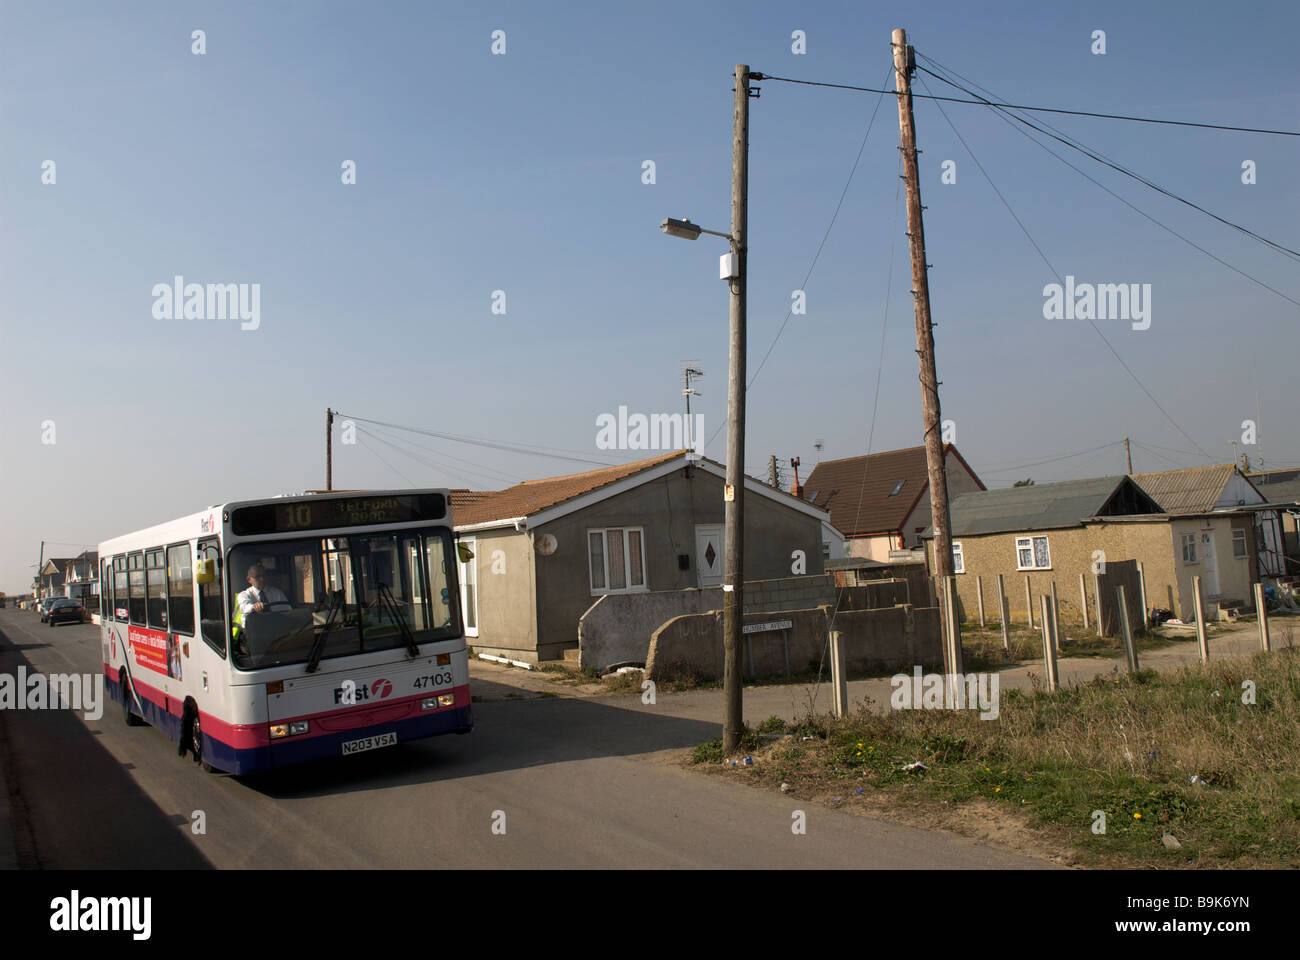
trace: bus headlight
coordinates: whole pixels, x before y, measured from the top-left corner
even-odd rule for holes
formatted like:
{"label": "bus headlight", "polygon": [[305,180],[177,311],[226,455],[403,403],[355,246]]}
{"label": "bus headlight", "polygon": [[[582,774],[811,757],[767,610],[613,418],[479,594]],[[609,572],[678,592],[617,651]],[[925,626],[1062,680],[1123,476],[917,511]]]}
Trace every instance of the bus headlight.
{"label": "bus headlight", "polygon": [[445,694],[437,696],[439,706],[454,706],[455,698],[454,694]]}
{"label": "bus headlight", "polygon": [[289,733],[289,728],[287,724],[274,724],[270,726],[270,737],[273,739],[286,737]]}
{"label": "bus headlight", "polygon": [[304,720],[300,721],[291,722],[289,726],[289,735],[298,735],[307,733],[309,729],[309,721]]}

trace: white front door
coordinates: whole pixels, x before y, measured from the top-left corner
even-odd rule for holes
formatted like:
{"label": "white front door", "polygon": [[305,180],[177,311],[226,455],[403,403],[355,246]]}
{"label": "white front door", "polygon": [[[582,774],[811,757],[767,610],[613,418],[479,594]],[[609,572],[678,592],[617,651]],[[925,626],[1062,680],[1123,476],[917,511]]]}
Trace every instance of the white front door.
{"label": "white front door", "polygon": [[696,552],[697,584],[700,588],[722,585],[725,572],[723,530],[723,525],[696,525]]}
{"label": "white front door", "polygon": [[1217,568],[1217,557],[1213,532],[1202,531],[1200,537],[1200,546],[1204,575],[1204,586],[1207,598],[1220,595],[1219,578]]}

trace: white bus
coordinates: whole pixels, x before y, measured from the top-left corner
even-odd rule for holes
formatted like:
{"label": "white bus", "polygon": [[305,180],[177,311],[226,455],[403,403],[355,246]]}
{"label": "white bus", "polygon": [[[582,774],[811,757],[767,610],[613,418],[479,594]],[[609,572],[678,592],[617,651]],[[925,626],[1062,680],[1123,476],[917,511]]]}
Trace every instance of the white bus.
{"label": "white bus", "polygon": [[144,720],[166,733],[205,767],[241,774],[329,756],[344,755],[444,733],[467,733],[472,727],[466,642],[461,618],[451,512],[446,489],[345,494],[327,493],[230,503],[101,543],[101,634],[106,682],[128,725]]}

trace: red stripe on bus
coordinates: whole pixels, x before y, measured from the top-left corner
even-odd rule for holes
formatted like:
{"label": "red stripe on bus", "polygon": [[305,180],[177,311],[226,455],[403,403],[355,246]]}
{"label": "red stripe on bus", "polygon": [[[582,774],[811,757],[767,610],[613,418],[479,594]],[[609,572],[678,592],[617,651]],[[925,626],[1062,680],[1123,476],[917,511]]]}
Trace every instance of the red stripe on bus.
{"label": "red stripe on bus", "polygon": [[[441,692],[454,694],[454,704],[429,711],[419,709],[419,701],[440,694],[431,692],[364,706],[350,706],[339,709],[250,724],[233,724],[200,709],[200,723],[206,735],[236,749],[248,749],[281,743],[287,740],[300,741],[427,714],[467,706],[470,702],[469,684],[464,684]],[[134,684],[137,695],[154,703],[178,717],[182,716],[183,701],[136,679]],[[286,724],[307,720],[310,725],[309,733],[271,740],[268,728],[273,724]],[[104,663],[105,674],[116,683],[110,664]]]}

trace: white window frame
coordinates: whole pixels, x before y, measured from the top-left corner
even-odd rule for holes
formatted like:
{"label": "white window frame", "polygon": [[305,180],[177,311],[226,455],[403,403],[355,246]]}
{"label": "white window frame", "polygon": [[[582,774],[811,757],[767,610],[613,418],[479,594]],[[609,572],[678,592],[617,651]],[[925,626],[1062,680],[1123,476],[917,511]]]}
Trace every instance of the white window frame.
{"label": "white window frame", "polygon": [[953,560],[953,569],[955,574],[965,574],[962,544],[958,541],[952,542]]}
{"label": "white window frame", "polygon": [[[587,567],[591,594],[596,595],[649,592],[648,575],[646,564],[646,541],[645,528],[640,526],[614,526],[601,528],[587,528],[586,533],[586,541],[588,553]],[[608,546],[610,531],[621,531],[623,545],[623,581],[625,586],[621,588],[610,588],[610,552]],[[591,581],[591,557],[590,540],[593,534],[600,534],[602,541],[604,587],[597,587]],[[634,532],[639,533],[642,584],[631,585],[631,553],[629,545],[630,535]]]}
{"label": "white window frame", "polygon": [[[1247,558],[1249,554],[1245,529],[1235,528],[1232,531],[1233,555],[1234,559]],[[1241,546],[1241,553],[1238,552],[1238,542]]]}
{"label": "white window frame", "polygon": [[[474,554],[468,562],[460,561],[458,549],[455,554],[457,560],[462,623],[465,637],[479,637],[479,590],[477,562],[477,538],[472,536],[462,536],[455,539],[453,550],[460,543],[464,543]],[[474,627],[469,627],[465,614],[468,604],[468,591],[467,570],[472,570],[473,586],[473,613]]]}
{"label": "white window frame", "polygon": [[[1199,562],[1197,551],[1197,546],[1199,539],[1199,533],[1181,534],[1182,558],[1185,565],[1195,564]],[[1189,546],[1191,555],[1189,560]]]}
{"label": "white window frame", "polygon": [[[1047,535],[1030,535],[1015,538],[1015,552],[1018,571],[1051,570],[1050,542]],[[1044,566],[1037,563],[1037,554],[1034,544],[1038,539],[1044,542],[1047,554],[1047,562]],[[1023,544],[1027,545],[1034,562],[1030,566],[1021,565],[1020,552]]]}

